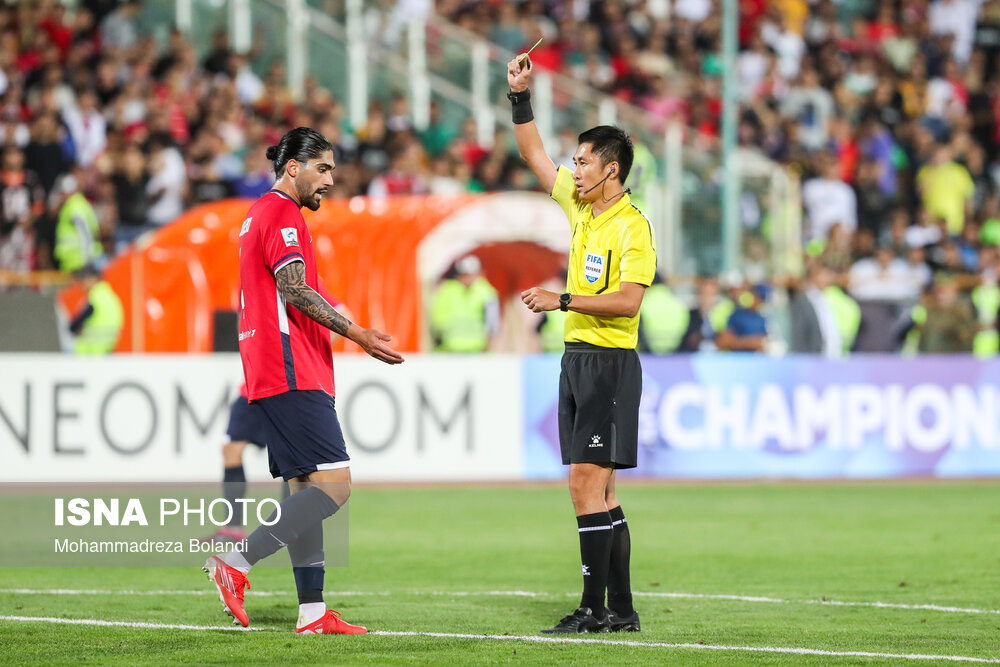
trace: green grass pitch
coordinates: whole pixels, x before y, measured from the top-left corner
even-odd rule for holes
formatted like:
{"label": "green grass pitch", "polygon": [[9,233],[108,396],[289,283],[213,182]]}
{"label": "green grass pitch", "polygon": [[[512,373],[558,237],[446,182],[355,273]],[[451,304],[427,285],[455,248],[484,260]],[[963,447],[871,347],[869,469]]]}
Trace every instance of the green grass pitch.
{"label": "green grass pitch", "polygon": [[[224,630],[229,623],[196,561],[190,568],[0,568],[0,664],[417,664],[807,664],[929,664],[949,658],[1000,660],[1000,485],[996,482],[649,484],[622,482],[618,491],[633,533],[633,586],[644,629],[640,634],[586,635],[596,643],[530,641],[577,605],[581,580],[576,529],[567,491],[560,485],[411,487],[407,488],[356,487],[350,505],[350,567],[327,570],[327,603],[348,618],[384,635],[295,637],[296,602],[290,568],[255,568],[246,606],[256,633]],[[15,620],[11,617],[49,617],[152,624],[142,628]],[[164,591],[154,595],[121,591]],[[160,627],[186,624],[196,629]]]}

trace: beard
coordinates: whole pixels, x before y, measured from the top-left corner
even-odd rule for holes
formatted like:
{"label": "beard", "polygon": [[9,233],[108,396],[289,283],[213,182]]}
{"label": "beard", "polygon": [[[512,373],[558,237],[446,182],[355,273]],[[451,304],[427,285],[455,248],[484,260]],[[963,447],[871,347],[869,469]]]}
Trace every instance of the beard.
{"label": "beard", "polygon": [[296,188],[299,200],[305,207],[312,211],[315,211],[319,209],[322,197],[318,191],[309,192],[308,190],[304,191],[298,187]]}

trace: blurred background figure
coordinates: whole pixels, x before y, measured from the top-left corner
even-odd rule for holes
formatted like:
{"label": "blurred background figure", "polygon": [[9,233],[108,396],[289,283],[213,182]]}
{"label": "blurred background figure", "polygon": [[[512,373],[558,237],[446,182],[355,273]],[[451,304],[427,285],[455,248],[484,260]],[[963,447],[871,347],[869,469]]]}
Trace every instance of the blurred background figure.
{"label": "blurred background figure", "polygon": [[[725,312],[725,320],[717,315],[713,318],[713,313],[717,312],[723,302],[719,294],[719,283],[714,277],[700,277],[697,284],[697,304],[689,310],[687,320],[688,324],[679,347],[679,351],[686,352],[712,351],[716,349],[715,340],[717,329],[715,323],[721,319],[723,327],[729,314]],[[731,311],[726,305],[724,309]]]}
{"label": "blurred background figure", "polygon": [[99,271],[91,264],[74,272],[74,279],[86,290],[86,302],[69,324],[69,329],[73,336],[73,349],[76,354],[82,356],[97,356],[110,354],[115,349],[124,325],[124,319],[122,303],[110,284],[103,280]]}
{"label": "blurred background figure", "polygon": [[49,209],[56,214],[54,255],[56,268],[61,271],[70,272],[76,271],[86,266],[98,266],[103,256],[102,233],[99,221],[92,205],[79,190],[77,181],[74,176],[67,174],[59,179],[55,185],[49,199]]}
{"label": "blurred background figure", "polygon": [[480,353],[489,350],[493,337],[499,329],[500,317],[498,294],[483,274],[481,261],[474,255],[467,255],[456,262],[453,271],[448,273],[432,297],[430,307],[431,333],[435,352],[460,353]]}
{"label": "blurred background figure", "polygon": [[638,351],[661,355],[678,352],[689,324],[690,314],[687,305],[672,292],[659,273],[654,276],[653,284],[646,289],[640,309],[640,316],[638,338]]}
{"label": "blurred background figure", "polygon": [[727,321],[724,329],[718,332],[716,341],[717,349],[738,352],[765,352],[768,341],[768,329],[766,320],[761,311],[764,304],[764,300],[761,286],[747,284],[737,299],[735,308]]}
{"label": "blurred background figure", "polygon": [[819,354],[829,358],[839,358],[850,351],[857,336],[861,318],[860,309],[855,301],[834,284],[834,273],[822,263],[815,262],[809,267],[805,284],[792,297],[790,311],[792,322],[791,353]]}

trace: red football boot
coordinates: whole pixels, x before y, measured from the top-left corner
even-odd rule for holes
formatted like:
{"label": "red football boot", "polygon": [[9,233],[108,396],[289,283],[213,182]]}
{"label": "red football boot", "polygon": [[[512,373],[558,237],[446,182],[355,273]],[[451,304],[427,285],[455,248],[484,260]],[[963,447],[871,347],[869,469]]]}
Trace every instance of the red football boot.
{"label": "red football boot", "polygon": [[368,632],[367,628],[357,625],[353,625],[343,620],[339,612],[332,610],[327,610],[326,614],[321,618],[314,622],[302,627],[297,627],[295,631],[298,634],[365,634]]}
{"label": "red football boot", "polygon": [[207,560],[203,570],[208,573],[209,580],[213,582],[218,590],[220,599],[224,605],[223,610],[234,618],[234,624],[238,623],[245,627],[249,626],[249,620],[244,608],[244,589],[250,589],[250,585],[243,572],[226,564],[219,556],[212,556]]}

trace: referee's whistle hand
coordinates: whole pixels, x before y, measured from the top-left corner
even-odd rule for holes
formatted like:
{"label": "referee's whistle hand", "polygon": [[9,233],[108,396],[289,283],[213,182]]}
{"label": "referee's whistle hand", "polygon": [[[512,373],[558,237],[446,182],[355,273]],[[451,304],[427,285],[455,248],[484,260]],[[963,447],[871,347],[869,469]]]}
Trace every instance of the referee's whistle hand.
{"label": "referee's whistle hand", "polygon": [[557,310],[560,306],[558,294],[538,287],[533,287],[521,293],[521,299],[532,312],[540,313],[546,311]]}
{"label": "referee's whistle hand", "polygon": [[[507,63],[508,83],[512,92],[521,92],[525,90],[529,87],[531,72],[530,59],[525,54],[521,54]],[[523,63],[519,62],[523,59]]]}
{"label": "referee's whistle hand", "polygon": [[364,349],[367,354],[385,363],[392,365],[402,363],[404,360],[400,354],[386,344],[392,337],[375,329],[365,329],[360,332],[355,342]]}

